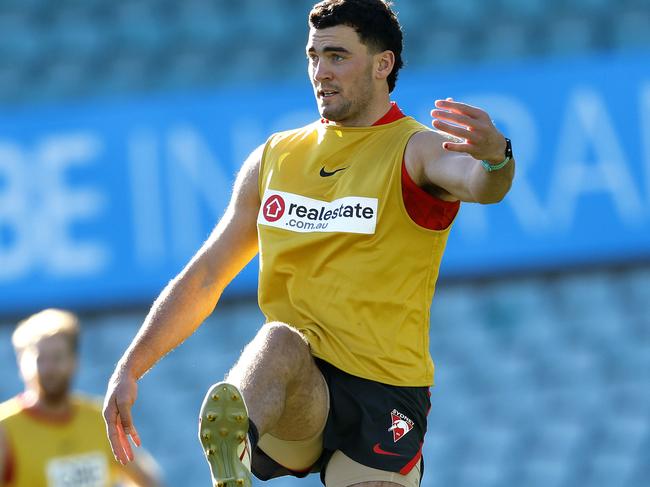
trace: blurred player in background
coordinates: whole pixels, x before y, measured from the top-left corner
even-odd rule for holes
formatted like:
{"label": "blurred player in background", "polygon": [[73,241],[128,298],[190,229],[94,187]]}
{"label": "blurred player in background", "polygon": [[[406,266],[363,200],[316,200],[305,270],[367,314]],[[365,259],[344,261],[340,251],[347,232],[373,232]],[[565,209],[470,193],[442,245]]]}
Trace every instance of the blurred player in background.
{"label": "blurred player in background", "polygon": [[285,475],[303,476],[318,471],[327,487],[398,485],[418,487],[424,469],[421,455],[434,370],[428,347],[429,309],[447,236],[461,202],[498,203],[510,189],[515,169],[509,140],[497,130],[484,110],[448,99],[435,101],[433,131],[404,115],[390,99],[402,61],[402,31],[388,4],[380,0],[326,0],[312,8],[306,52],[309,72],[321,119],[305,127],[273,135],[267,143],[252,153],[241,169],[226,213],[202,248],[154,304],[141,329],[119,363],[108,387],[104,413],[114,454],[122,463],[134,457],[127,436],[141,444],[130,413],[137,394],[137,380],[157,361],[196,330],[214,308],[224,288],[256,253],[260,253],[259,302],[267,320],[223,383],[215,384],[207,393],[200,414],[199,436],[216,486],[248,486],[252,481],[248,466],[260,480]]}
{"label": "blurred player in background", "polygon": [[71,392],[71,385],[77,366],[79,328],[77,316],[62,310],[48,309],[36,314],[19,323],[12,337],[21,376],[25,386],[24,392],[0,405],[0,485],[8,487],[45,487],[49,486],[92,487],[120,485],[147,487],[159,486],[157,467],[144,450],[127,468],[113,462],[110,446],[106,439],[99,402]]}

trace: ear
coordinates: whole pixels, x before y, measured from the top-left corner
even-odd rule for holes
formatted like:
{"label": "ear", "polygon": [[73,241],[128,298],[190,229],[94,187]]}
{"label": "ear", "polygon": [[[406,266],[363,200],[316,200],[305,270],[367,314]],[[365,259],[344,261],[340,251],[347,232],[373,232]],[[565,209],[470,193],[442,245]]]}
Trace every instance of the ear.
{"label": "ear", "polygon": [[393,52],[389,50],[386,50],[375,55],[375,75],[377,79],[386,79],[390,74],[393,70],[395,63],[395,56]]}

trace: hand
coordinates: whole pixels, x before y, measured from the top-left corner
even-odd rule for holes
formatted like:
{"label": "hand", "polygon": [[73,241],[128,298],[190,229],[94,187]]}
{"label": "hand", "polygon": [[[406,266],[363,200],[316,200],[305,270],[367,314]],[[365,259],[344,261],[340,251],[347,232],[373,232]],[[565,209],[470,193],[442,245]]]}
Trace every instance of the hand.
{"label": "hand", "polygon": [[445,141],[442,148],[449,151],[466,153],[478,160],[485,160],[493,164],[501,163],[505,156],[506,142],[504,136],[498,131],[485,111],[469,105],[453,101],[451,97],[444,100],[436,100],[435,105],[437,109],[431,110],[431,115],[434,119],[432,125],[437,129],[454,137],[454,142]]}
{"label": "hand", "polygon": [[120,371],[118,366],[110,380],[104,402],[103,414],[112,451],[117,461],[124,465],[134,460],[134,455],[128,437],[132,440],[137,447],[142,445],[136,429],[132,422],[131,409],[137,397],[137,380],[124,371]]}

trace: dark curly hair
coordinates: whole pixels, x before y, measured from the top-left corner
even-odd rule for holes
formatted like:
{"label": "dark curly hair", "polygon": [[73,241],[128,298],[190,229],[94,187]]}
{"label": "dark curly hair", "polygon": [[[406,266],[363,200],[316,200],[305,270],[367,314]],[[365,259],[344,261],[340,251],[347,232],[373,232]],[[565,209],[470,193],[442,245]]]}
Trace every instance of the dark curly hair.
{"label": "dark curly hair", "polygon": [[314,6],[309,15],[309,25],[314,28],[321,29],[342,25],[354,28],[361,40],[371,51],[378,52],[389,50],[395,54],[395,64],[392,71],[387,79],[389,92],[393,92],[399,72],[403,65],[402,55],[403,43],[403,36],[400,24],[395,14],[390,7],[392,3],[382,0],[323,0]]}

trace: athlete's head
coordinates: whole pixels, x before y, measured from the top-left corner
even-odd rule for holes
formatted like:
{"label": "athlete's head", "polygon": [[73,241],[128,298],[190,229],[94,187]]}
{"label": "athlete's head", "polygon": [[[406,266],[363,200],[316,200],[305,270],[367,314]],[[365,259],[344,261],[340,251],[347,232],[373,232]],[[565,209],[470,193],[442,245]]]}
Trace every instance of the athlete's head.
{"label": "athlete's head", "polygon": [[337,122],[353,121],[379,97],[386,98],[395,86],[399,70],[402,66],[402,34],[400,25],[388,2],[381,0],[324,0],[314,6],[309,15],[310,32],[306,49],[309,62],[309,72],[321,114],[325,118]]}
{"label": "athlete's head", "polygon": [[29,317],[18,324],[13,334],[12,339],[22,377],[28,390],[35,392],[45,401],[51,403],[56,403],[65,399],[69,391],[72,379],[76,370],[79,327],[77,317],[69,312],[56,309],[47,309]]}

